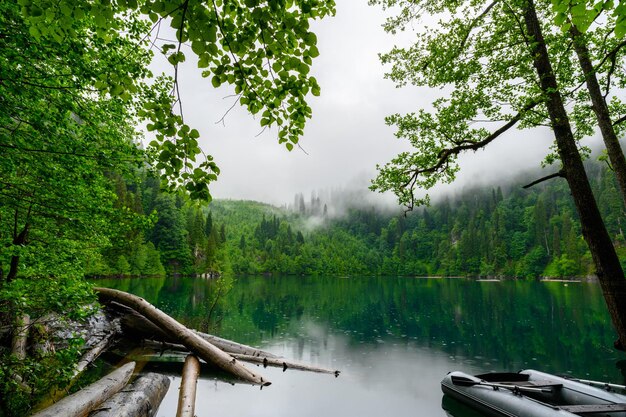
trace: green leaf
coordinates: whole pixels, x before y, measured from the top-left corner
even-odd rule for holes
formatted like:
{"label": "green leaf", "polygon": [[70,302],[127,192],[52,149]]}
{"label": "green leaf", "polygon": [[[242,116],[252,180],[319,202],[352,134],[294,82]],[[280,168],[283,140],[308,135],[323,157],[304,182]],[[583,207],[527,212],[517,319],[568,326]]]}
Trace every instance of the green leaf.
{"label": "green leaf", "polygon": [[205,50],[205,43],[198,40],[193,40],[191,46],[193,52],[198,55],[202,54]]}
{"label": "green leaf", "polygon": [[106,26],[106,18],[103,14],[99,13],[94,16],[95,21],[97,25],[98,26],[102,28]]}
{"label": "green leaf", "polygon": [[320,54],[318,48],[315,46],[311,46],[308,50],[308,56],[312,57],[310,58],[315,58],[319,56]]}
{"label": "green leaf", "polygon": [[200,55],[198,61],[198,65],[197,63],[198,68],[205,68],[209,67],[209,61],[210,57],[208,54],[204,53],[205,54]]}
{"label": "green leaf", "polygon": [[37,27],[33,25],[29,27],[29,34],[34,38],[38,40],[41,36],[41,34]]}
{"label": "green leaf", "polygon": [[312,32],[308,32],[304,37],[304,41],[306,45],[313,46],[315,46],[317,43],[317,36]]}

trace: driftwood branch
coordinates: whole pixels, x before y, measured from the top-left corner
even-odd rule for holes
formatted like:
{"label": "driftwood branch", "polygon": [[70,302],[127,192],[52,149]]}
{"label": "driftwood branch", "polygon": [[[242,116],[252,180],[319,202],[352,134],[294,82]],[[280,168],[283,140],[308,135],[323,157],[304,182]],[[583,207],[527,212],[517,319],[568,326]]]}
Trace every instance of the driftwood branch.
{"label": "driftwood branch", "polygon": [[340,371],[338,370],[332,370],[288,361],[281,358],[271,358],[236,354],[232,354],[233,357],[243,361],[261,364],[265,367],[269,366],[278,367],[282,367],[284,372],[288,369],[307,371],[312,372],[332,374],[339,377]]}
{"label": "driftwood branch", "polygon": [[32,417],[56,417],[60,416],[69,417],[82,417],[122,389],[127,384],[133,373],[135,366],[135,362],[130,362],[114,371],[100,380],[77,392],[60,400],[51,406],[31,416]]}
{"label": "driftwood branch", "polygon": [[522,187],[525,189],[527,189],[542,182],[555,178],[560,177],[565,177],[564,170],[563,172],[562,170],[557,172],[541,178],[530,183]]}
{"label": "driftwood branch", "polygon": [[[274,356],[268,357],[231,353],[231,356],[239,360],[262,365],[266,367],[270,366],[283,368],[283,371],[290,369],[313,372],[320,373],[332,374],[336,376],[340,374],[340,370],[333,370],[289,361],[285,359]],[[157,352],[159,356],[163,356],[163,353],[167,351],[176,352],[185,354],[189,352],[183,345],[147,340],[145,340],[142,345]],[[140,360],[145,360],[146,356],[134,356],[133,359]]]}
{"label": "driftwood branch", "polygon": [[193,355],[188,355],[184,364],[182,373],[177,412],[176,417],[194,417],[197,382],[200,372],[200,361]]}
{"label": "driftwood branch", "polygon": [[93,412],[89,414],[89,417],[152,417],[156,414],[161,403],[170,386],[170,380],[167,376],[156,373],[147,373],[104,402]]}
{"label": "driftwood branch", "polygon": [[277,358],[278,356],[266,351],[225,339],[212,335],[196,331],[194,331],[198,336],[206,340],[212,344],[229,353],[260,357]]}
{"label": "driftwood branch", "polygon": [[[113,302],[109,305],[124,314],[121,318],[122,327],[130,334],[138,338],[157,340],[169,343],[177,343],[178,341],[173,339],[160,328],[131,308]],[[195,334],[222,350],[228,353],[235,353],[254,356],[269,357],[278,357],[269,352],[212,335],[192,330]]]}
{"label": "driftwood branch", "polygon": [[177,321],[140,297],[117,290],[105,288],[95,288],[101,300],[106,301],[116,301],[137,311],[159,327],[171,337],[184,345],[191,351],[206,361],[215,365],[241,379],[250,383],[263,386],[272,384],[261,376],[251,371],[231,356],[200,337]]}

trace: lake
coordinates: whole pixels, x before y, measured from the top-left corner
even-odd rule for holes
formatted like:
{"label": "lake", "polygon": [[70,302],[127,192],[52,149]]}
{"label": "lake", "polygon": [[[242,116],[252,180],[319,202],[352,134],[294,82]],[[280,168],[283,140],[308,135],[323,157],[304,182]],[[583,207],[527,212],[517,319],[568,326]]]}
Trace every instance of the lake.
{"label": "lake", "polygon": [[[599,286],[595,283],[503,281],[382,277],[238,277],[233,286],[213,309],[212,318],[208,319],[219,284],[217,280],[178,277],[166,278],[99,280],[97,284],[125,290],[143,297],[188,326],[270,351],[288,359],[342,371],[339,376],[269,368],[259,370],[273,384],[263,389],[243,384],[234,384],[210,373],[203,373],[198,385],[196,416],[242,417],[311,416],[371,417],[390,416],[475,416],[473,412],[445,399],[444,404],[449,414],[442,407],[441,379],[449,371],[460,370],[472,373],[495,371],[515,371],[528,368],[623,384],[626,367],[623,355],[612,349],[614,335]],[[180,377],[174,376],[170,389],[157,416],[175,415]]]}

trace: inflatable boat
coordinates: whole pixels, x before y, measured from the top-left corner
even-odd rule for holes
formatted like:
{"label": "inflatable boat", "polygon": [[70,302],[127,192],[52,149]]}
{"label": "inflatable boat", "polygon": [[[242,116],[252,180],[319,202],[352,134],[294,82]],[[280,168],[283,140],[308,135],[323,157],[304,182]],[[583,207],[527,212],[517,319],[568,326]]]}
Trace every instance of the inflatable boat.
{"label": "inflatable boat", "polygon": [[618,417],[626,417],[626,396],[614,391],[623,391],[626,387],[619,385],[561,377],[533,370],[524,370],[517,373],[491,373],[473,376],[459,371],[449,373],[441,382],[442,391],[447,395],[487,416],[500,417],[565,417],[586,416],[597,417],[601,416]]}

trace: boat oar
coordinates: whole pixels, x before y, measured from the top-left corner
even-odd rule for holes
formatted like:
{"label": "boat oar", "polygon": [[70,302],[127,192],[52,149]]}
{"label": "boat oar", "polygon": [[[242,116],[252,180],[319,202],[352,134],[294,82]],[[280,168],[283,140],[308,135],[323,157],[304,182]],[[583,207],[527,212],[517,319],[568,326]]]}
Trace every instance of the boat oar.
{"label": "boat oar", "polygon": [[549,388],[531,387],[508,384],[502,384],[492,383],[484,381],[477,381],[464,377],[460,376],[452,375],[451,380],[453,384],[461,386],[472,386],[479,385],[486,386],[494,388],[499,388],[508,389],[517,392],[525,391],[530,392],[535,392],[550,393],[553,391]]}
{"label": "boat oar", "polygon": [[608,391],[608,388],[621,390],[626,391],[626,386],[610,383],[599,381],[587,380],[575,378],[566,378],[574,381],[579,382],[590,385],[599,387],[603,387],[607,389]]}

